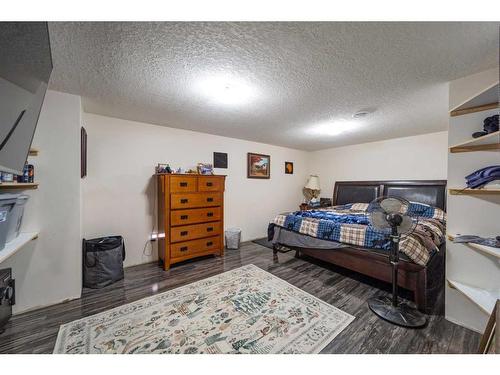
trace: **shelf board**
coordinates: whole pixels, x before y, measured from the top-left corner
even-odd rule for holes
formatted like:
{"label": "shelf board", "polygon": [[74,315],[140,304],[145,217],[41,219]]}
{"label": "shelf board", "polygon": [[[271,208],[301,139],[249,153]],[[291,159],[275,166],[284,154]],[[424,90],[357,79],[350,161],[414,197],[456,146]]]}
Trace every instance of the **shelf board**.
{"label": "shelf board", "polygon": [[498,95],[499,89],[499,84],[500,83],[496,82],[481,92],[475,95],[460,105],[452,109],[449,115],[453,117],[456,116],[465,115],[471,113],[479,112],[493,109],[498,108],[499,104],[499,99]]}
{"label": "shelf board", "polygon": [[450,153],[472,152],[477,151],[500,151],[500,131],[496,131],[496,132],[488,134],[484,136],[467,141],[456,145],[449,148]]}
{"label": "shelf board", "polygon": [[0,183],[0,189],[10,190],[13,189],[19,190],[36,189],[38,188],[38,183]]}
{"label": "shelf board", "polygon": [[[500,248],[493,247],[479,244],[466,242],[467,243],[461,243],[468,246],[477,251],[484,253],[500,258]],[[455,236],[453,235],[448,235],[448,240],[453,241]]]}
{"label": "shelf board", "polygon": [[449,279],[447,279],[448,283],[450,287],[457,290],[461,293],[468,299],[480,308],[484,312],[489,315],[490,315],[494,307],[496,302],[500,297],[500,293],[496,293],[492,291],[487,290],[472,286]]}
{"label": "shelf board", "polygon": [[29,242],[38,238],[39,232],[27,232],[25,233],[20,233],[18,237],[6,244],[3,250],[0,250],[0,263],[4,261],[24,247]]}
{"label": "shelf board", "polygon": [[450,111],[450,116],[453,117],[464,115],[477,112],[480,112],[497,108],[499,107],[499,103],[491,103],[483,105],[462,109],[458,109],[451,112]]}
{"label": "shelf board", "polygon": [[29,154],[27,155],[32,156],[38,156],[39,150],[37,149],[32,148],[29,150]]}
{"label": "shelf board", "polygon": [[449,194],[454,195],[499,195],[500,193],[500,189],[483,189],[455,188],[451,188],[449,189],[448,190]]}

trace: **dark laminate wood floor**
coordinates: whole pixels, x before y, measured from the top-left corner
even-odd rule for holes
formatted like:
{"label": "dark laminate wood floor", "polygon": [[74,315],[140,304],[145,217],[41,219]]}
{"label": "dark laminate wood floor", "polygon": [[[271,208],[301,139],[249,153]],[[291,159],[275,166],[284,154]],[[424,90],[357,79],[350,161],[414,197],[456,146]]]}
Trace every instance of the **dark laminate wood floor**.
{"label": "dark laminate wood floor", "polygon": [[440,315],[431,315],[428,327],[418,330],[407,330],[390,324],[375,317],[367,307],[366,301],[369,297],[381,293],[380,288],[390,289],[386,285],[324,263],[310,259],[295,259],[292,252],[273,257],[272,250],[250,242],[242,244],[240,250],[228,250],[223,258],[208,257],[203,259],[174,266],[170,271],[164,272],[156,263],[137,266],[126,269],[125,279],[101,290],[84,290],[82,298],[13,317],[5,328],[5,332],[0,335],[0,353],[51,353],[55,344],[59,325],[115,307],[153,294],[174,288],[247,264],[253,264],[277,276],[356,317],[354,321],[324,349],[322,353],[475,353],[479,344],[480,336],[476,333],[447,321]]}

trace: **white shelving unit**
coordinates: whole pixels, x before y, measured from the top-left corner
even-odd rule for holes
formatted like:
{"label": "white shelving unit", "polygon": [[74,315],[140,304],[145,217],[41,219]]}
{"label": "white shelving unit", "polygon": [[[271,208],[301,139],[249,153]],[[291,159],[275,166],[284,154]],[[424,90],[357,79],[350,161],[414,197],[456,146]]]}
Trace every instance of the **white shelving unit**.
{"label": "white shelving unit", "polygon": [[18,237],[6,244],[4,249],[0,251],[0,264],[6,260],[13,255],[19,251],[27,244],[31,241],[37,239],[39,234],[38,232],[29,232],[25,233],[20,233]]}
{"label": "white shelving unit", "polygon": [[500,293],[497,291],[492,291],[464,284],[457,281],[452,280],[448,279],[448,283],[449,283],[451,287],[457,290],[478,307],[486,314],[490,315],[496,303],[497,299],[500,299]]}
{"label": "white shelving unit", "polygon": [[[447,210],[448,214],[447,223],[448,238],[446,260],[446,293],[445,315],[448,320],[482,333],[497,300],[500,296],[500,249],[472,243],[452,243],[454,234],[459,233],[490,237],[500,235],[498,221],[500,214],[500,189],[492,186],[488,189],[465,189],[465,176],[483,167],[500,164],[500,131],[476,139],[472,139],[472,133],[483,130],[483,119],[499,113],[498,104],[499,83],[497,74],[495,79],[478,92],[468,94],[465,102],[450,110],[448,169],[448,191]],[[472,87],[476,87],[473,76],[461,79],[459,85],[450,84],[450,97],[458,92],[452,92],[454,87]]]}

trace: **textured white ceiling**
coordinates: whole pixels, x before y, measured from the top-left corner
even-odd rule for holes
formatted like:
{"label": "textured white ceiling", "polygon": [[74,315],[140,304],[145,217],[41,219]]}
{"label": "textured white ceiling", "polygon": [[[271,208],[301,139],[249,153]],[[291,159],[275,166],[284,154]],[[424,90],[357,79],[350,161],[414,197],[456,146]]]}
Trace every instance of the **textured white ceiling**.
{"label": "textured white ceiling", "polygon": [[[50,23],[50,31],[54,63],[50,88],[83,96],[84,111],[116,117],[308,150],[312,150],[444,130],[447,126],[448,81],[494,67],[498,62],[498,23],[492,23],[260,23],[136,23],[105,22],[101,23]],[[251,88],[252,99],[247,103],[228,105],[213,100],[200,90],[200,81],[223,75]],[[353,121],[352,114],[361,109],[375,109],[374,113],[363,120]],[[332,130],[336,125],[348,130],[338,135],[324,135],[322,130]]]}

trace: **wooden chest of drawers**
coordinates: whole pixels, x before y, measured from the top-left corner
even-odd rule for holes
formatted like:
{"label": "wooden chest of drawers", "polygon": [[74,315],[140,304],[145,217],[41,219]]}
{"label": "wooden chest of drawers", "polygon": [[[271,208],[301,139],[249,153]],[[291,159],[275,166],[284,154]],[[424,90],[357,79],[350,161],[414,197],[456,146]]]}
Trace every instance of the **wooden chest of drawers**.
{"label": "wooden chest of drawers", "polygon": [[169,269],[172,264],[196,257],[213,254],[222,256],[224,249],[224,239],[223,212],[225,176],[182,175],[176,174],[158,174],[158,246],[159,256],[165,270]]}

